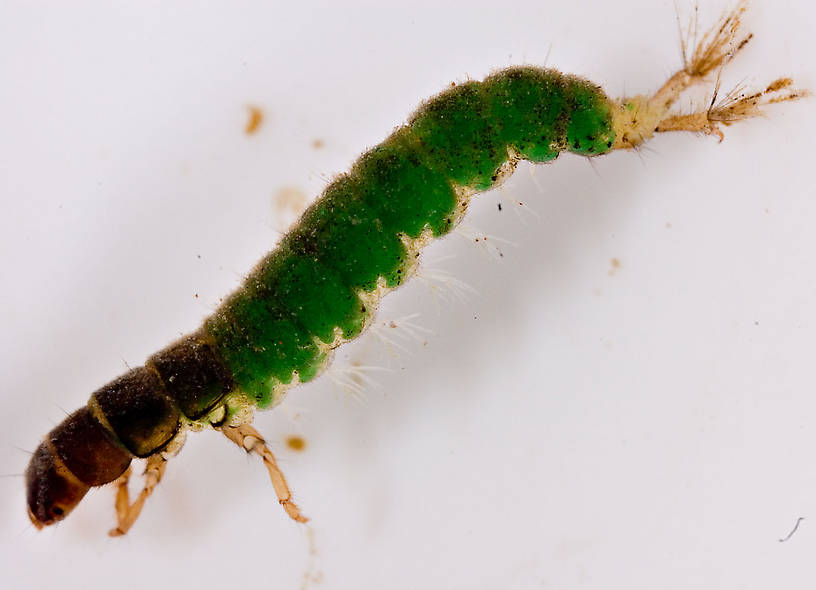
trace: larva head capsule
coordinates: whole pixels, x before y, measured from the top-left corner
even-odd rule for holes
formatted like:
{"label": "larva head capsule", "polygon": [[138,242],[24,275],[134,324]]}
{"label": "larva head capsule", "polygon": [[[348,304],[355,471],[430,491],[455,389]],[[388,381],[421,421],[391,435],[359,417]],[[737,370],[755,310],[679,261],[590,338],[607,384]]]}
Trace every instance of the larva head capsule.
{"label": "larva head capsule", "polygon": [[93,416],[89,408],[85,407],[71,415],[49,433],[34,453],[26,471],[27,501],[29,518],[38,529],[63,519],[74,509],[91,487],[101,485],[117,479],[128,467],[133,455],[115,441],[105,429]]}
{"label": "larva head capsule", "polygon": [[27,502],[29,518],[36,528],[40,529],[65,518],[81,500],[90,488],[75,478],[57,459],[46,441],[39,446],[33,455],[25,474],[27,493]]}

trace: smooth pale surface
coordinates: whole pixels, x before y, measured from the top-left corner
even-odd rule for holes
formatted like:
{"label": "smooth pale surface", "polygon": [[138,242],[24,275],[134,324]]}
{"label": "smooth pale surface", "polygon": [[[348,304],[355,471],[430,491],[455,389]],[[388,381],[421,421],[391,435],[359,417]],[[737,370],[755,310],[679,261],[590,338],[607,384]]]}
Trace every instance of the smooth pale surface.
{"label": "smooth pale surface", "polygon": [[[412,314],[430,332],[393,350],[371,336],[342,350],[336,363],[384,366],[360,405],[327,377],[291,393],[284,406],[259,416],[256,426],[267,435],[313,528],[314,556],[304,530],[283,515],[262,467],[214,433],[193,434],[131,533],[122,540],[105,536],[113,521],[111,489],[97,490],[60,526],[38,533],[27,523],[21,478],[0,479],[0,587],[299,587],[306,571],[319,572],[322,588],[807,588],[815,582],[816,500],[813,345],[816,328],[816,198],[812,169],[814,100],[772,108],[768,117],[726,130],[726,141],[681,135],[656,139],[641,154],[617,153],[592,162],[568,155],[531,173],[524,164],[503,189],[474,199],[470,240],[451,236],[426,251],[425,267],[445,270],[477,291],[461,301],[444,301],[445,288],[417,279],[384,301],[380,322]],[[283,224],[274,195],[288,186],[312,195],[447,83],[522,62],[551,65],[602,83],[610,95],[654,90],[680,64],[673,2],[631,1],[588,8],[561,2],[469,3],[224,3],[221,7],[153,2],[114,8],[105,2],[55,3],[39,11],[20,1],[0,7],[0,178],[4,212],[0,220],[0,348],[4,427],[0,443],[0,472],[21,473],[39,438],[101,385],[199,324],[273,243]],[[757,2],[745,20],[758,37],[725,73],[724,89],[744,80],[757,86],[790,73],[802,87],[816,88],[810,36],[816,25],[816,10],[804,2]],[[479,232],[512,241],[497,260],[472,242]],[[243,133],[250,104],[262,107],[266,120],[254,136]],[[701,23],[713,22],[724,2],[701,5]],[[285,438],[296,433],[308,442],[302,453],[287,450]],[[800,516],[807,517],[790,541],[779,543]]]}

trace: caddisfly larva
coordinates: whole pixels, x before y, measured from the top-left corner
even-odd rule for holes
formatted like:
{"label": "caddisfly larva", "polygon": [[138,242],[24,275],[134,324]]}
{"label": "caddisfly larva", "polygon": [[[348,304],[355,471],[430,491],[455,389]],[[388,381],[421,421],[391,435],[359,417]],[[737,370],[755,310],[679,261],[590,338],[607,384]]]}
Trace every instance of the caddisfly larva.
{"label": "caddisfly larva", "polygon": [[[88,404],[52,430],[34,453],[26,473],[28,512],[37,528],[65,518],[91,487],[117,481],[117,526],[110,534],[126,534],[164,473],[168,458],[180,449],[186,431],[213,427],[239,446],[262,457],[281,505],[294,520],[305,521],[269,448],[251,425],[253,410],[277,405],[291,386],[314,379],[327,366],[337,346],[360,335],[370,325],[381,297],[403,283],[416,269],[421,249],[433,239],[449,233],[462,219],[474,194],[494,187],[513,172],[519,161],[549,162],[565,150],[592,158],[620,149],[633,149],[660,132],[689,131],[722,136],[721,127],[759,115],[763,105],[799,98],[789,78],[779,78],[757,93],[735,91],[695,112],[682,113],[672,109],[683,92],[720,70],[751,38],[736,36],[745,5],[741,2],[686,54],[684,66],[654,94],[612,100],[594,83],[556,70],[527,66],[506,68],[482,80],[456,85],[425,102],[405,124],[355,162],[349,172],[333,181],[271,253],[261,260],[240,289],[231,295],[200,329],[150,357],[143,367],[133,369],[93,393]],[[132,504],[126,488],[130,464],[133,458],[147,459],[146,485]]]}

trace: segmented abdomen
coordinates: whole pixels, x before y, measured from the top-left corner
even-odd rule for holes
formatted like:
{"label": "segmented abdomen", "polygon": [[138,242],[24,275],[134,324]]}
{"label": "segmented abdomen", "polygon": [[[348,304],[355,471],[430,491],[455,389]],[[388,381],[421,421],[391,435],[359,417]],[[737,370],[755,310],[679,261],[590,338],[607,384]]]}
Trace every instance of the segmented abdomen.
{"label": "segmented abdomen", "polygon": [[311,380],[325,364],[330,346],[359,334],[374,311],[379,294],[402,283],[411,270],[419,248],[428,237],[437,237],[449,232],[464,212],[470,193],[494,186],[502,169],[520,159],[542,162],[554,159],[563,149],[588,156],[604,153],[613,145],[610,102],[600,88],[584,80],[532,66],[502,70],[481,82],[472,81],[454,87],[423,104],[405,125],[361,157],[349,172],[332,182],[275,250],[260,262],[241,288],[205,323],[204,332],[232,375],[235,385],[254,403],[263,408],[274,400],[276,391],[297,376],[301,382]]}

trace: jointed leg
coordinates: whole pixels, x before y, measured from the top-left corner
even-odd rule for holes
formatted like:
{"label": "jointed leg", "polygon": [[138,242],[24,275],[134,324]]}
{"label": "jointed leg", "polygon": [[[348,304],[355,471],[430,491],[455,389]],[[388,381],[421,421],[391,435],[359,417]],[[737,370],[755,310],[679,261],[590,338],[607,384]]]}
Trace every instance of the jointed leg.
{"label": "jointed leg", "polygon": [[292,499],[292,495],[285,478],[277,463],[272,451],[267,447],[263,438],[249,423],[235,427],[225,426],[220,428],[221,432],[230,440],[249,453],[255,453],[261,457],[268,471],[274,489],[280,503],[291,518],[298,522],[307,522],[308,518],[302,515],[299,508]]}
{"label": "jointed leg", "polygon": [[117,487],[115,505],[117,517],[117,527],[109,531],[109,536],[120,536],[126,534],[138,517],[146,501],[160,481],[164,473],[167,461],[162,453],[148,457],[144,475],[145,484],[135,501],[131,504],[129,499],[128,482],[131,472],[130,466],[114,483]]}

